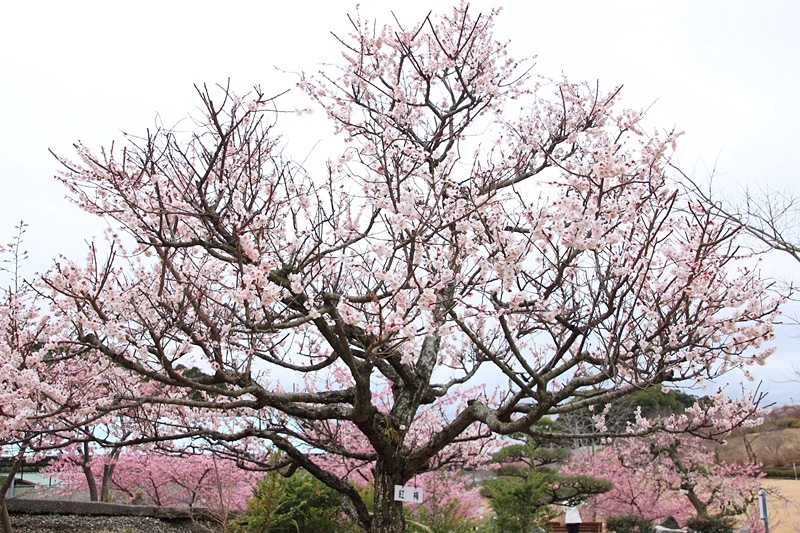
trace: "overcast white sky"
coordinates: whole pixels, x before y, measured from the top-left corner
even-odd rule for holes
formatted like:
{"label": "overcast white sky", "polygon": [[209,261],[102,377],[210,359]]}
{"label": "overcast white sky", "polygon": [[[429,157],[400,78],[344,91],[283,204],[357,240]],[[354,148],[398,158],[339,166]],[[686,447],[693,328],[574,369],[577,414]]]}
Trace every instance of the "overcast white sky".
{"label": "overcast white sky", "polygon": [[[75,1],[10,2],[3,9],[0,37],[0,237],[5,240],[20,219],[30,224],[26,243],[36,270],[46,269],[52,257],[63,254],[74,257],[84,254],[83,242],[102,232],[97,220],[81,214],[64,199],[64,191],[52,178],[58,167],[47,148],[68,156],[76,139],[96,148],[121,137],[120,131],[140,133],[154,124],[156,112],[170,125],[197,107],[192,84],[223,83],[229,78],[239,93],[258,83],[269,93],[291,88],[297,78],[284,72],[317,71],[319,63],[336,61],[338,48],[330,32],[347,33],[347,14],[354,13],[356,2],[333,0],[314,2],[235,1]],[[701,179],[715,166],[717,185],[732,196],[745,185],[791,186],[797,179],[797,126],[800,122],[800,67],[799,1],[771,1],[606,1],[524,0],[510,2],[473,1],[473,9],[486,11],[495,4],[505,6],[497,22],[497,36],[510,40],[514,57],[536,56],[537,71],[554,77],[563,72],[576,81],[597,79],[605,89],[624,83],[623,104],[636,108],[649,108],[648,121],[653,128],[685,130],[679,152],[680,166]],[[780,331],[779,351],[759,373],[773,402],[800,402],[798,383],[781,383],[799,363],[796,337],[800,329]],[[389,22],[392,10],[409,27],[428,13],[448,10],[451,1],[361,1],[361,15]],[[328,132],[314,123],[299,138],[287,138],[288,151],[301,160],[318,140],[323,142]],[[787,270],[800,268],[785,258]]]}

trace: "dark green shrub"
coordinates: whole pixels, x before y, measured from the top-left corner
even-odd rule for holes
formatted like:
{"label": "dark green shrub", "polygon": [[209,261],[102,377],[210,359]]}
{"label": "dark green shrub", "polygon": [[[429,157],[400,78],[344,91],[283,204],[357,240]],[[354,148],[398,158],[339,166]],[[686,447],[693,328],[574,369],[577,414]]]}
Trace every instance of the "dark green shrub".
{"label": "dark green shrub", "polygon": [[795,479],[795,471],[791,468],[762,468],[761,470],[766,476],[770,478],[774,478]]}
{"label": "dark green shrub", "polygon": [[623,533],[654,533],[654,527],[652,521],[636,515],[630,514],[628,515],[612,516],[607,518],[606,523],[606,530],[610,532]]}
{"label": "dark green shrub", "polygon": [[686,527],[698,533],[735,533],[736,521],[733,517],[693,517],[687,521]]}
{"label": "dark green shrub", "polygon": [[769,420],[765,425],[772,429],[795,428],[800,428],[800,419],[793,417],[789,416],[785,416]]}
{"label": "dark green shrub", "polygon": [[535,527],[544,525],[551,517],[549,508],[548,485],[543,479],[540,473],[534,470],[527,477],[520,479],[499,478],[486,481],[480,494],[488,500],[495,514],[494,527],[504,533],[526,533]]}
{"label": "dark green shrub", "polygon": [[242,532],[255,533],[343,533],[352,530],[352,525],[344,518],[341,499],[338,494],[305,471],[299,471],[289,478],[285,478],[276,472],[272,472],[260,480],[254,490],[254,497],[247,502],[247,514],[236,521],[236,529]]}

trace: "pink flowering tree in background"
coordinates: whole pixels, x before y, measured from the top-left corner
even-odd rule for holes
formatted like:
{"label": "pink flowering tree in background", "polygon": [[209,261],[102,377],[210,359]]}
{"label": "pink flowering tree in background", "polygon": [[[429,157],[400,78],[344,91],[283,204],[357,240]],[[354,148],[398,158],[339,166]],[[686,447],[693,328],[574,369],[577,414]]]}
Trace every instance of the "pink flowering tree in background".
{"label": "pink flowering tree in background", "polygon": [[[736,226],[713,216],[703,203],[685,201],[665,171],[677,134],[644,132],[639,112],[619,108],[619,88],[603,91],[591,84],[539,78],[511,58],[493,34],[494,13],[476,14],[463,3],[447,14],[409,27],[378,27],[355,18],[351,34],[341,37],[343,64],[302,80],[299,87],[320,104],[349,146],[318,168],[306,168],[284,156],[271,111],[275,102],[257,91],[239,99],[228,88],[199,90],[205,114],[194,118],[194,131],[157,129],[100,153],[79,145],[75,162],[64,157],[61,179],[79,207],[109,222],[110,252],[92,250],[86,264],[63,259],[45,276],[54,314],[69,334],[62,336],[64,348],[102,354],[135,383],[154,384],[146,395],[136,386],[115,393],[106,408],[141,408],[150,440],[203,438],[218,452],[263,468],[304,469],[343,496],[363,529],[374,532],[404,531],[403,503],[394,501],[394,488],[449,463],[471,460],[491,434],[537,433],[533,424],[543,417],[599,405],[657,383],[690,383],[764,360],[777,304],[755,272],[737,263]],[[369,506],[351,476],[366,470],[375,488]],[[683,429],[692,433],[712,424],[711,416]],[[753,408],[740,405],[733,424]]]}
{"label": "pink flowering tree in background", "polygon": [[575,453],[566,469],[569,472],[579,472],[602,477],[614,482],[613,490],[590,499],[587,504],[587,512],[588,516],[603,517],[633,514],[652,520],[658,520],[671,514],[680,520],[691,515],[691,505],[688,499],[676,496],[668,485],[659,478],[641,474],[623,465],[614,447],[610,446],[591,451],[585,450]]}
{"label": "pink flowering tree in background", "polygon": [[[65,445],[55,454],[45,452],[40,455],[48,461],[47,470],[57,474],[62,480],[68,482],[62,487],[68,492],[74,493],[76,488],[85,492],[89,500],[107,502],[113,500],[112,492],[115,488],[114,479],[120,456],[132,441],[151,440],[154,433],[147,423],[143,428],[141,422],[156,419],[166,419],[163,413],[153,413],[150,409],[135,408],[124,410],[110,410],[101,417],[92,420],[90,424],[86,424],[76,427]],[[141,392],[151,389],[145,384],[139,384],[144,386]],[[82,479],[76,482],[75,477],[79,472]],[[125,388],[128,393],[135,394],[129,387]]]}
{"label": "pink flowering tree in background", "polygon": [[712,446],[699,437],[666,433],[659,433],[644,437],[617,440],[611,445],[595,450],[583,450],[574,454],[566,470],[610,479],[615,485],[611,491],[591,498],[588,505],[589,512],[602,517],[629,514],[635,514],[658,522],[668,515],[673,515],[681,524],[693,516],[742,516],[745,521],[757,516],[756,501],[762,475],[757,464],[724,463],[716,458]]}
{"label": "pink flowering tree in background", "polygon": [[[212,454],[168,455],[155,450],[129,448],[113,457],[109,454],[95,454],[89,466],[98,478],[102,476],[109,462],[114,462],[115,466],[110,481],[111,494],[109,500],[113,500],[161,506],[204,507],[212,509],[243,509],[260,474],[256,472],[242,470],[231,460],[217,457]],[[60,479],[68,490],[87,490],[87,476],[63,453],[50,466],[50,471]]]}

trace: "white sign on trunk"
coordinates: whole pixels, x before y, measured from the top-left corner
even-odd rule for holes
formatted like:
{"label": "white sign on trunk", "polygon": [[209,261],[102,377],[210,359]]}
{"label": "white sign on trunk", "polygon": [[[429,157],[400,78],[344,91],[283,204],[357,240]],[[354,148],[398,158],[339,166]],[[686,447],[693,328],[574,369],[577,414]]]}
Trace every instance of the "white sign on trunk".
{"label": "white sign on trunk", "polygon": [[418,487],[395,485],[394,488],[394,501],[401,501],[413,503],[422,503],[423,499],[423,489]]}

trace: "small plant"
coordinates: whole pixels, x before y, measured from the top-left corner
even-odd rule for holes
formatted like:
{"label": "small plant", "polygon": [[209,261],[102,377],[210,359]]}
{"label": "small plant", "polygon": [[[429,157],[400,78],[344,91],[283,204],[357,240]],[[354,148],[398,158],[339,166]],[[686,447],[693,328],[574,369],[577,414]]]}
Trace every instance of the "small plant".
{"label": "small plant", "polygon": [[733,517],[719,517],[707,516],[705,517],[694,517],[688,520],[686,526],[689,529],[697,533],[735,533],[736,521]]}
{"label": "small plant", "polygon": [[606,526],[608,531],[613,531],[617,533],[654,533],[654,527],[652,521],[634,514],[627,514],[629,515],[611,516],[606,521]]}
{"label": "small plant", "polygon": [[474,520],[464,516],[459,500],[455,500],[443,505],[437,506],[432,509],[426,506],[407,506],[408,533],[470,533],[475,531],[476,524]]}

